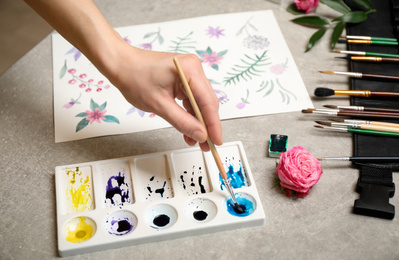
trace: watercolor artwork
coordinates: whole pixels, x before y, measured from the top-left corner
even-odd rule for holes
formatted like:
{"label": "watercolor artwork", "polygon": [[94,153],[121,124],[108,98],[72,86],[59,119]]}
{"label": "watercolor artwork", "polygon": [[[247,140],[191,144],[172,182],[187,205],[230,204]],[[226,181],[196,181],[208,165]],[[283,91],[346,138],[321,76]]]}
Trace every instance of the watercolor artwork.
{"label": "watercolor artwork", "polygon": [[[142,49],[180,53],[191,53],[197,55],[201,60],[205,73],[209,80],[220,103],[220,119],[227,119],[296,111],[313,106],[304,84],[272,11],[256,11],[208,16],[153,24],[147,24],[116,28],[118,32],[128,44]],[[55,142],[70,141],[99,136],[137,132],[169,127],[171,126],[157,115],[139,110],[127,102],[116,88],[75,48],[57,33],[52,35],[53,55]]]}

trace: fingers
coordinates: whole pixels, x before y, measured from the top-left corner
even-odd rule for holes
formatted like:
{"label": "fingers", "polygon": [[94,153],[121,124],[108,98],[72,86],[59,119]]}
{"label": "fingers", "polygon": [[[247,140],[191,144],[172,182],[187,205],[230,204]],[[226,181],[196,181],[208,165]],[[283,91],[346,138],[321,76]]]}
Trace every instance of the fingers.
{"label": "fingers", "polygon": [[[219,114],[218,115],[219,104],[218,100],[209,81],[206,77],[204,72],[200,61],[197,56],[186,55],[187,59],[184,59],[181,65],[194,96],[205,122],[209,136],[213,143],[217,145],[223,144],[222,131]],[[194,114],[191,106],[187,100],[183,100],[183,105],[189,113]],[[207,146],[205,143],[203,146]]]}

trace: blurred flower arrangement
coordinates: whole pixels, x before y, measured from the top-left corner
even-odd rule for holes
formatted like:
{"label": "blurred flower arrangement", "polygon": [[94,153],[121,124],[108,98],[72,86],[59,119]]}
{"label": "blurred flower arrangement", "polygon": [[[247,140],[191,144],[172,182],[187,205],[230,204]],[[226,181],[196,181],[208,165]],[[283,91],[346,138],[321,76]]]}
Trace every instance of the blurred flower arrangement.
{"label": "blurred flower arrangement", "polygon": [[[329,29],[333,29],[331,40],[331,48],[333,50],[347,23],[361,23],[367,19],[367,15],[376,11],[377,10],[371,8],[371,0],[353,0],[359,7],[367,11],[352,11],[350,7],[345,4],[343,0],[296,0],[286,8],[287,11],[295,15],[306,14],[290,21],[298,24],[317,28],[317,30],[310,38],[305,52],[307,52],[313,48],[317,41],[321,39]],[[320,16],[312,15],[305,15],[314,12],[315,12],[320,3],[324,4],[343,15],[338,16],[329,21],[329,20]]]}
{"label": "blurred flower arrangement", "polygon": [[280,159],[276,171],[278,178],[276,178],[276,184],[279,184],[282,190],[288,198],[295,194],[298,198],[303,198],[309,194],[309,191],[319,180],[323,171],[321,167],[321,163],[309,152],[304,148],[300,146],[296,146],[280,154]]}

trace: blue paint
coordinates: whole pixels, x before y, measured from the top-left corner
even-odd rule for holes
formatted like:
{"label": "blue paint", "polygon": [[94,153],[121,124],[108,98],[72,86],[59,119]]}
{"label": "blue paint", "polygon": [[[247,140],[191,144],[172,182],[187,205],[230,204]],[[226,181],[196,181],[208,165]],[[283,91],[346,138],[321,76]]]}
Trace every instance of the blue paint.
{"label": "blue paint", "polygon": [[[234,172],[234,168],[233,165],[229,165],[228,170],[226,173],[228,178],[230,181],[232,188],[239,188],[247,186],[247,185],[244,173],[241,164],[238,171]],[[225,186],[222,178],[219,172],[219,179],[221,184],[220,186],[221,190],[223,190],[223,186]]]}
{"label": "blue paint", "polygon": [[226,204],[227,208],[227,210],[230,214],[234,216],[243,217],[251,215],[254,211],[254,203],[246,198],[242,197],[236,195],[237,202],[244,211],[243,213],[240,213],[235,210],[235,206],[234,203],[231,198],[227,200]]}

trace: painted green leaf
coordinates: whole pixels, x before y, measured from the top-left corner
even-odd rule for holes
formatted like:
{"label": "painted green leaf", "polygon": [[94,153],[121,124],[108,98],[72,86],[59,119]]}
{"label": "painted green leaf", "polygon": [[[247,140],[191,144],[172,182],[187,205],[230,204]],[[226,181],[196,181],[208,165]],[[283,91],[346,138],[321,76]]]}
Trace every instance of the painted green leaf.
{"label": "painted green leaf", "polygon": [[219,68],[218,64],[212,64],[211,67],[216,70],[219,70]]}
{"label": "painted green leaf", "polygon": [[316,42],[324,35],[327,30],[326,28],[322,28],[320,29],[313,34],[309,40],[306,51],[304,52],[307,52],[312,49]]}
{"label": "painted green leaf", "polygon": [[219,57],[224,56],[227,52],[227,50],[223,50],[225,51],[221,51],[217,53],[218,58]]}
{"label": "painted green leaf", "polygon": [[363,7],[370,10],[372,8],[371,3],[371,1],[369,0],[353,0],[354,2]]}
{"label": "painted green leaf", "polygon": [[118,119],[114,116],[110,115],[104,115],[105,119],[102,119],[102,121],[109,123],[115,123],[119,124],[120,123]]}
{"label": "painted green leaf", "polygon": [[324,18],[317,16],[304,16],[302,17],[296,18],[290,21],[292,21],[292,22],[304,25],[308,25],[318,27],[326,26],[330,24],[329,21]]}
{"label": "painted green leaf", "polygon": [[76,132],[78,132],[84,128],[88,125],[90,121],[85,119],[85,118],[81,120],[78,124],[76,128]]}
{"label": "painted green leaf", "polygon": [[83,117],[85,118],[89,115],[87,113],[83,112],[80,113],[75,116],[78,117]]}
{"label": "painted green leaf", "polygon": [[203,54],[206,52],[201,50],[196,50],[196,54],[197,52],[198,56],[203,57]]}
{"label": "painted green leaf", "polygon": [[286,11],[292,14],[297,15],[304,14],[305,12],[306,11],[299,10],[296,5],[297,4],[293,3],[289,5],[286,9]]}
{"label": "painted green leaf", "polygon": [[332,51],[334,49],[336,44],[338,41],[340,36],[341,36],[344,29],[347,23],[341,22],[337,24],[336,25],[334,28],[331,40],[331,47]]}
{"label": "painted green leaf", "polygon": [[90,107],[93,112],[97,107],[98,110],[99,106],[92,98],[90,102]]}
{"label": "painted green leaf", "polygon": [[158,41],[160,45],[162,45],[164,41],[164,39],[159,33],[158,37]]}
{"label": "painted green leaf", "polygon": [[212,50],[209,46],[206,50],[206,52],[208,55],[212,55]]}
{"label": "painted green leaf", "polygon": [[101,111],[102,111],[106,108],[107,102],[105,102],[100,106],[99,106],[98,110]]}
{"label": "painted green leaf", "polygon": [[331,8],[339,12],[344,14],[347,13],[351,12],[351,11],[350,7],[346,5],[343,1],[344,0],[320,0],[321,3],[325,4]]}
{"label": "painted green leaf", "polygon": [[357,12],[352,12],[344,14],[344,15],[334,19],[333,21],[338,21],[346,23],[359,23],[364,21],[367,19],[367,15],[366,12],[360,11],[355,11]]}
{"label": "painted green leaf", "polygon": [[148,38],[158,33],[156,32],[151,32],[146,34],[145,34],[143,38],[146,39],[144,38]]}
{"label": "painted green leaf", "polygon": [[59,75],[59,79],[61,79],[65,76],[67,69],[67,64],[66,59],[64,63],[64,64],[61,70],[60,71]]}

